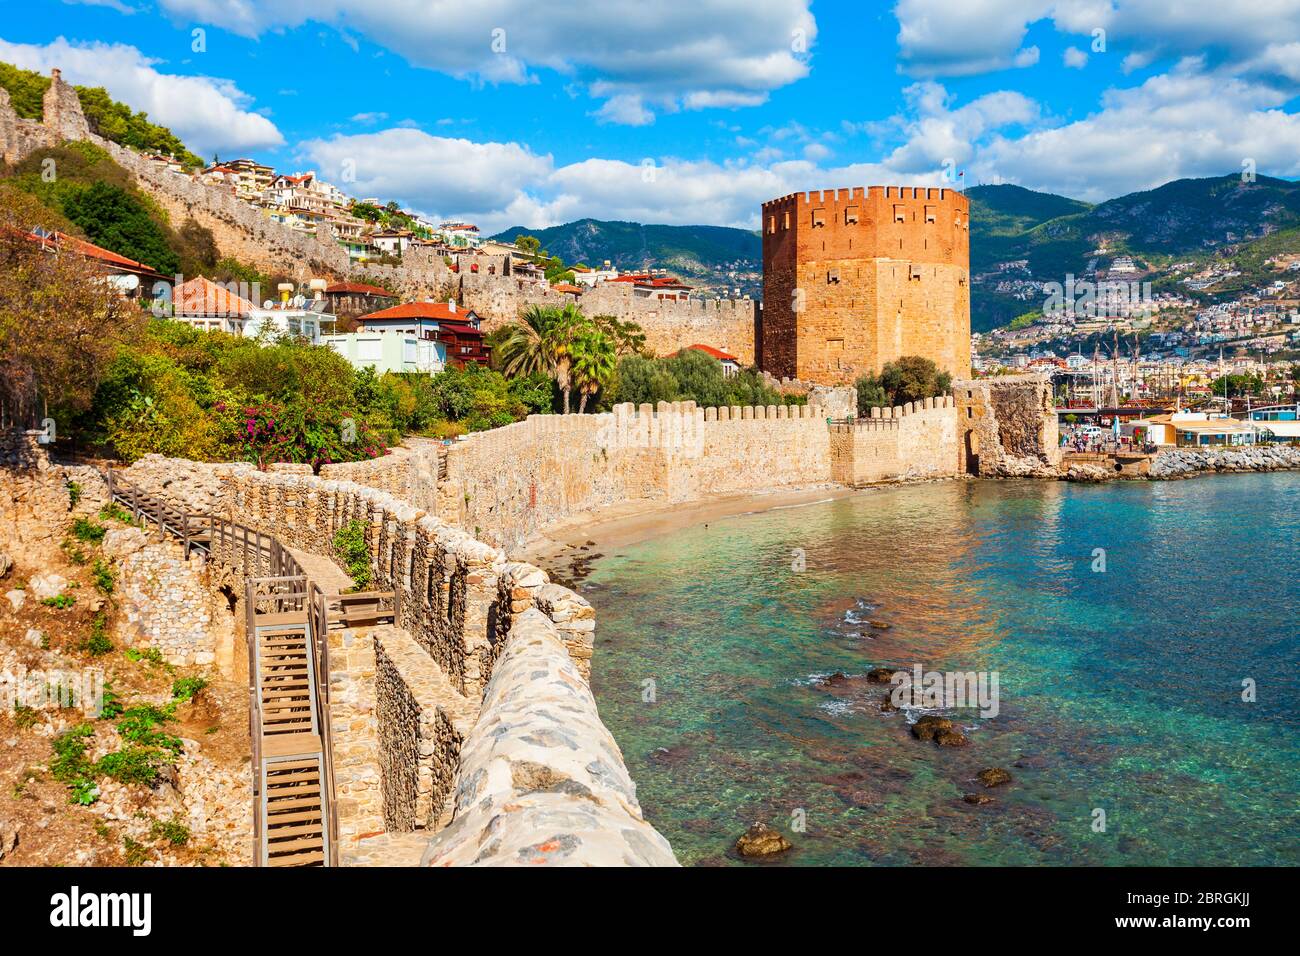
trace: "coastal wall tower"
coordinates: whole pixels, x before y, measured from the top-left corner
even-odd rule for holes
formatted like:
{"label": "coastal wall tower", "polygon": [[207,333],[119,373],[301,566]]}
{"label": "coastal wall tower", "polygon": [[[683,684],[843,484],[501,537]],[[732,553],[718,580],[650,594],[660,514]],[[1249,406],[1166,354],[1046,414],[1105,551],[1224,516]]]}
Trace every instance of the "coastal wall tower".
{"label": "coastal wall tower", "polygon": [[952,189],[876,186],[797,193],[762,204],[764,291],[758,345],[761,367],[772,375],[821,384],[848,384],[862,374],[879,372],[885,363],[906,355],[925,356],[958,379],[970,376],[969,202],[961,192]]}

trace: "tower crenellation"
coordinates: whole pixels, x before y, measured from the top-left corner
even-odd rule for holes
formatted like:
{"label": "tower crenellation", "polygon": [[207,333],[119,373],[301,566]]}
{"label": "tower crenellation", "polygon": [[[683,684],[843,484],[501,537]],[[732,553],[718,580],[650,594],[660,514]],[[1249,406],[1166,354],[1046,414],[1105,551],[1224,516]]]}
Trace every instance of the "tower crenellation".
{"label": "tower crenellation", "polygon": [[798,192],[762,204],[764,298],[759,347],[763,369],[775,375],[828,384],[846,383],[903,355],[922,355],[956,376],[969,375],[969,201],[960,191],[938,187],[869,186]]}

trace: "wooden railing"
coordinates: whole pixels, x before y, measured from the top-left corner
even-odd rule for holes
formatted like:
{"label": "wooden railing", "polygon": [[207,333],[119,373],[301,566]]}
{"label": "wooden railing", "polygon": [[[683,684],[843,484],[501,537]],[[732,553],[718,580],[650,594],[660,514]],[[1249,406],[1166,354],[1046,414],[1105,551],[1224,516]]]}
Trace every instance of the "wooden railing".
{"label": "wooden railing", "polygon": [[[215,515],[190,513],[147,493],[109,468],[104,473],[110,501],[123,505],[140,525],[148,522],[183,542],[187,559],[194,550],[241,574],[245,583],[246,640],[249,654],[249,727],[252,752],[255,846],[262,847],[261,791],[262,737],[261,690],[257,685],[256,615],[304,613],[315,672],[315,718],[320,731],[324,773],[322,800],[329,832],[329,866],[338,864],[338,819],[335,805],[331,725],[329,715],[329,670],[328,631],[333,620],[331,610],[341,599],[368,600],[375,609],[382,606],[385,598],[393,604],[389,613],[395,621],[395,596],[390,592],[361,595],[325,595],[307,576],[299,561],[274,536]],[[338,618],[347,627],[347,618]]]}

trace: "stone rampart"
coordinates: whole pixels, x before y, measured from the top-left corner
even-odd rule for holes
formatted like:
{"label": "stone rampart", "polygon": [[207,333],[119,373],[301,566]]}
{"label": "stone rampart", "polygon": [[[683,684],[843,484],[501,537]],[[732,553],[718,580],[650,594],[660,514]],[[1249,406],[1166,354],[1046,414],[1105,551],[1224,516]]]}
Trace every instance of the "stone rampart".
{"label": "stone rampart", "polygon": [[869,417],[853,421],[833,422],[830,427],[832,477],[836,482],[854,487],[874,483],[952,477],[958,470],[956,409],[951,396],[941,396],[890,408],[873,408]]}
{"label": "stone rampart", "polygon": [[982,477],[1058,477],[1060,470],[1059,427],[1056,415],[1050,378],[1039,373],[982,379],[960,380],[953,382],[953,394],[957,407],[959,470]]}
{"label": "stone rampart", "polygon": [[633,784],[615,741],[599,719],[595,701],[549,619],[536,608],[519,614],[484,695],[481,716],[463,745],[456,780],[454,820],[431,840],[421,863],[429,866],[486,865],[677,866],[670,845],[643,818]]}
{"label": "stone rampart", "polygon": [[550,526],[589,511],[631,501],[685,502],[716,494],[735,494],[831,482],[828,431],[821,409],[802,406],[699,408],[692,402],[662,403],[658,407],[621,405],[612,412],[594,415],[538,416],[458,442],[447,449],[445,478],[439,482],[435,501],[421,496],[415,503],[507,550],[515,549]]}

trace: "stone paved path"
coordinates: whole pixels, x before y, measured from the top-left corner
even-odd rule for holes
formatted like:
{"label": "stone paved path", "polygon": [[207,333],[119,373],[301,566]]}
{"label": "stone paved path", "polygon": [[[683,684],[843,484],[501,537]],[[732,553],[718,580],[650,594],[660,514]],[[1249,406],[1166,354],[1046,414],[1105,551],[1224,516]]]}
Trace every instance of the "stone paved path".
{"label": "stone paved path", "polygon": [[288,549],[311,580],[324,592],[328,594],[340,593],[352,587],[354,582],[333,560],[327,557],[295,549]]}

